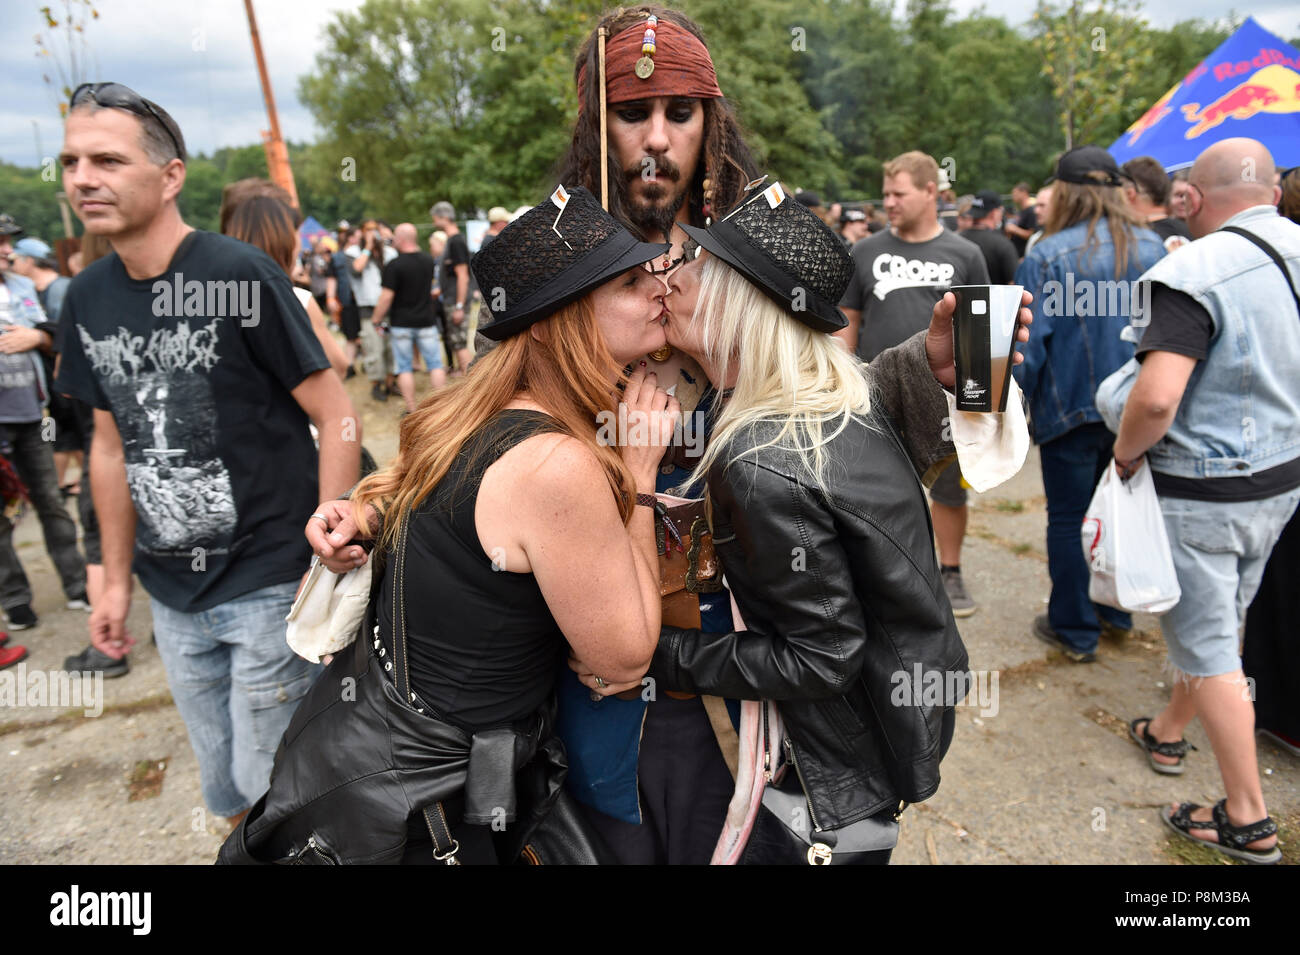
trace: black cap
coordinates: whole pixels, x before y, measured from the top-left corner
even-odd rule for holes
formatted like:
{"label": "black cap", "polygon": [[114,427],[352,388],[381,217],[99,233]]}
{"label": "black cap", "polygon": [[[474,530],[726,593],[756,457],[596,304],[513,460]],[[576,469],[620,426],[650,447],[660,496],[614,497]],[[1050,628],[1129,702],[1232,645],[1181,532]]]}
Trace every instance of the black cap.
{"label": "black cap", "polygon": [[550,197],[508,225],[492,242],[480,248],[469,264],[493,319],[478,331],[497,342],[524,330],[617,275],[666,253],[672,246],[641,242],[600,206],[599,202],[586,189],[559,187]]}
{"label": "black cap", "polygon": [[[1103,148],[1091,145],[1073,148],[1061,156],[1058,161],[1054,179],[1077,184],[1108,186],[1120,186],[1119,168],[1113,157]],[[1105,179],[1097,179],[1089,173],[1105,173]]]}
{"label": "black cap", "polygon": [[997,192],[990,190],[981,190],[975,194],[970,206],[971,219],[981,219],[1002,206],[1001,196]]}
{"label": "black cap", "polygon": [[806,207],[818,207],[822,205],[821,197],[817,193],[806,190],[798,190],[795,194],[795,200]]}
{"label": "black cap", "polygon": [[759,193],[707,230],[682,223],[681,227],[707,251],[725,261],[800,321],[818,331],[832,332],[847,326],[847,319],[837,306],[853,276],[856,264],[841,238],[808,208],[787,195],[778,182]]}
{"label": "black cap", "polygon": [[10,236],[23,234],[23,229],[15,223],[12,217],[8,214],[0,214],[0,235],[6,235]]}
{"label": "black cap", "polygon": [[841,224],[846,224],[850,222],[863,221],[867,219],[866,213],[858,209],[844,209],[841,214],[840,219]]}

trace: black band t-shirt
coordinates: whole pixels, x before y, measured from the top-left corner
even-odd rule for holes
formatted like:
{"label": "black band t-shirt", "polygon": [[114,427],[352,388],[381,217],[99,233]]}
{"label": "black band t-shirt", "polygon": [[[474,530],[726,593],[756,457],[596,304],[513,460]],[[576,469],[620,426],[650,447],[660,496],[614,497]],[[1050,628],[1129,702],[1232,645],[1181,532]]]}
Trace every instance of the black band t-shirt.
{"label": "black band t-shirt", "polygon": [[194,230],[182,241],[165,273],[152,279],[132,280],[115,252],[93,263],[71,282],[62,312],[59,390],[113,415],[121,437],[129,488],[137,515],[133,569],[148,593],[164,605],[185,613],[202,611],[266,586],[297,580],[308,568],[311,553],[302,528],[318,503],[318,460],[307,417],[290,392],[310,375],[330,366],[284,271],[261,250],[223,235]]}
{"label": "black band t-shirt", "polygon": [[382,287],[393,291],[394,295],[392,306],[389,313],[391,327],[414,328],[427,328],[435,323],[435,315],[432,299],[432,284],[436,266],[433,258],[426,252],[417,251],[399,254],[384,266],[382,277]]}
{"label": "black band t-shirt", "polygon": [[841,307],[861,311],[857,354],[868,362],[884,350],[900,343],[929,325],[933,307],[951,285],[990,284],[988,270],[979,247],[945,228],[937,237],[921,242],[906,242],[897,238],[891,228],[865,238],[854,245],[852,252],[856,265],[855,273],[840,303]]}

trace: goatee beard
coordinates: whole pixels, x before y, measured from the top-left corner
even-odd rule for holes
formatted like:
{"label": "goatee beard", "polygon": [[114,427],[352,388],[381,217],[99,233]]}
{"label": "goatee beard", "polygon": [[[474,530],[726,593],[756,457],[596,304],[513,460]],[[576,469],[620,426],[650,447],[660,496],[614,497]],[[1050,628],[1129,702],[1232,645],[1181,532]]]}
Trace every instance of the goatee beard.
{"label": "goatee beard", "polygon": [[628,196],[627,206],[631,221],[649,241],[658,241],[661,234],[666,242],[671,233],[676,216],[688,197],[688,190],[682,190],[674,199],[666,204],[643,204]]}

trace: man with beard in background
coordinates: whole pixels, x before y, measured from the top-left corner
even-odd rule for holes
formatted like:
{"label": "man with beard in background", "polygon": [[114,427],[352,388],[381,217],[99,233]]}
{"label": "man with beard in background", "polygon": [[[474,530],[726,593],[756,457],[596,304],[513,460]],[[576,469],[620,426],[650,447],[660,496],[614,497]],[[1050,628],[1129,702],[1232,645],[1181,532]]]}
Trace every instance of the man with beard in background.
{"label": "man with beard in background", "polygon": [[[720,86],[700,28],[683,14],[660,6],[642,5],[605,14],[580,47],[574,67],[580,109],[569,150],[559,165],[558,181],[601,195],[601,159],[598,30],[606,29],[606,81],[609,211],[643,241],[671,243],[669,253],[652,267],[665,273],[682,259],[683,223],[704,228],[737,207],[759,172]],[[693,695],[656,693],[652,685],[624,700],[612,695],[595,700],[571,672],[557,682],[558,729],[570,756],[567,785],[621,861],[628,863],[707,863],[720,833],[734,786],[702,699]],[[874,359],[877,382],[893,395],[907,388],[908,399],[892,402],[907,419],[900,422],[913,461],[928,460],[930,436],[940,434],[947,405],[933,378],[943,366],[951,370],[951,322],[932,335],[919,334]],[[646,357],[647,367],[681,404],[688,439],[662,462],[657,490],[663,493],[683,482],[702,452],[703,423],[715,394],[695,361],[666,347]],[[699,594],[701,628],[723,634],[733,629],[727,592]],[[483,289],[484,303],[494,302],[493,290]]]}

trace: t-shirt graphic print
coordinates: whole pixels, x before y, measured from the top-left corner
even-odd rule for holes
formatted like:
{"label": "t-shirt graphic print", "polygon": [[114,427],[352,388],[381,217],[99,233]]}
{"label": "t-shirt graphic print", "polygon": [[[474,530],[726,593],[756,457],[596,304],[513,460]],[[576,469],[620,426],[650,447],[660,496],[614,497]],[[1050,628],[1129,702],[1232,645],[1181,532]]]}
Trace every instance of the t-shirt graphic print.
{"label": "t-shirt graphic print", "polygon": [[133,280],[115,253],[93,263],[70,285],[60,325],[62,356],[57,388],[109,414],[121,437],[127,484],[137,515],[133,569],[149,594],[170,608],[192,614],[259,589],[299,578],[311,559],[301,528],[318,503],[318,461],[306,414],[291,392],[311,374],[330,367],[284,271],[259,249],[224,236],[196,231],[184,238],[163,275]]}
{"label": "t-shirt graphic print", "polygon": [[113,335],[97,341],[82,327],[77,328],[85,355],[113,409],[121,436],[129,485],[138,515],[136,538],[138,548],[152,554],[188,558],[197,546],[212,554],[226,554],[239,519],[229,473],[216,450],[216,433],[211,425],[218,417],[210,379],[194,371],[210,371],[220,360],[217,351],[219,325],[230,318],[216,317],[191,327],[191,321],[181,319],[174,328],[156,328],[146,339],[119,327]]}

